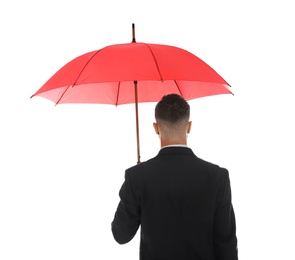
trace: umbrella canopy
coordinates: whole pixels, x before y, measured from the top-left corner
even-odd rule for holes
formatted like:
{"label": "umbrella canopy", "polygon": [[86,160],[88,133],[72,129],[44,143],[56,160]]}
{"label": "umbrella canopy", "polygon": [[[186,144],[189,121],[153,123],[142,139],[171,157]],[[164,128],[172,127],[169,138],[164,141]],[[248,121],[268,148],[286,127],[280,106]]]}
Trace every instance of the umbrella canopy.
{"label": "umbrella canopy", "polygon": [[165,94],[174,93],[182,95],[187,100],[207,96],[222,94],[232,94],[229,89],[229,85],[218,73],[202,60],[193,54],[183,49],[168,45],[145,43],[135,41],[134,25],[133,23],[133,40],[131,43],[111,45],[104,48],[81,55],[69,62],[54,74],[33,96],[40,96],[48,99],[52,101],[56,104],[75,103],[90,103],[111,104],[118,105],[131,103],[135,103],[136,107],[137,140],[138,148],[138,163],[140,162],[139,155],[138,102],[154,102],[159,101]]}
{"label": "umbrella canopy", "polygon": [[80,56],[69,62],[52,76],[33,96],[37,95],[51,100],[57,104],[70,103],[99,103],[119,105],[135,102],[134,91],[134,81],[138,82],[138,102],[152,102],[159,101],[164,94],[171,93],[181,94],[187,100],[206,96],[231,93],[228,87],[229,85],[219,74],[203,61],[188,51],[173,46],[154,44],[132,42],[132,43],[112,45],[99,50],[90,52]]}

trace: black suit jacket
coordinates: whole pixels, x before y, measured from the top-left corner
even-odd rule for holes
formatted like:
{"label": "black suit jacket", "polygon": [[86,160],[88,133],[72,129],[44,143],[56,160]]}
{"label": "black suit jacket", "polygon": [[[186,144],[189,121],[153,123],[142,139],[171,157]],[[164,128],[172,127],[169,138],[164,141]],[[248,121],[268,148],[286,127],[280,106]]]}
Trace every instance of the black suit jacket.
{"label": "black suit jacket", "polygon": [[211,163],[205,161],[195,156],[191,149],[184,147],[168,147],[161,149],[156,157],[126,170],[124,182],[119,193],[121,199],[116,212],[112,225],[113,236],[118,243],[123,244],[129,242],[134,236],[141,225],[140,259],[145,260],[195,260],[200,259],[205,260],[238,260],[235,217],[231,201],[231,192],[229,175],[227,170]]}

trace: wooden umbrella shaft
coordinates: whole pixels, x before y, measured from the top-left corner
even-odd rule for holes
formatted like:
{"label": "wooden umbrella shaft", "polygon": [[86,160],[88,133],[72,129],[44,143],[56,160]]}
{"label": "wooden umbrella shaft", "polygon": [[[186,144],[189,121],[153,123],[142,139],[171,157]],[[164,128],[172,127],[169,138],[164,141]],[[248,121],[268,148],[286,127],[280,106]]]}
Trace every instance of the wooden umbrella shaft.
{"label": "wooden umbrella shaft", "polygon": [[[136,130],[137,148],[137,164],[140,164],[140,149],[139,132],[139,126],[138,109],[138,96],[137,83],[138,83],[135,79],[134,83],[135,97],[135,104],[136,122]],[[133,22],[132,27],[132,42],[136,42],[135,37],[135,26]]]}
{"label": "wooden umbrella shaft", "polygon": [[139,125],[138,108],[138,94],[137,85],[137,81],[134,81],[135,97],[135,104],[136,120],[136,130],[137,146],[137,164],[138,164],[142,163],[140,161],[140,148],[139,131]]}

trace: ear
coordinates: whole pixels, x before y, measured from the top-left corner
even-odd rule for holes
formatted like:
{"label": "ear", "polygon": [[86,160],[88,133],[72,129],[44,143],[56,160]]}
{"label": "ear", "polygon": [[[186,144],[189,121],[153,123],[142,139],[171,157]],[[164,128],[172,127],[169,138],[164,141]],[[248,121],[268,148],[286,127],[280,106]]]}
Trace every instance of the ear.
{"label": "ear", "polygon": [[157,135],[158,134],[159,136],[159,128],[158,124],[154,122],[153,125],[154,129]]}
{"label": "ear", "polygon": [[190,133],[192,124],[192,121],[189,121],[188,124],[187,133]]}

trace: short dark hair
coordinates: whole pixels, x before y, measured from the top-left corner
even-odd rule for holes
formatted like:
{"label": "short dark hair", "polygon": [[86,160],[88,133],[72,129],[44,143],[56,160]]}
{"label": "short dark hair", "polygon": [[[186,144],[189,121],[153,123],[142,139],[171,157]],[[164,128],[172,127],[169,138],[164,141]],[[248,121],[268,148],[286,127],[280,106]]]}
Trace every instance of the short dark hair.
{"label": "short dark hair", "polygon": [[177,94],[170,94],[163,96],[163,97],[157,104],[155,108],[155,118],[159,120],[162,120],[168,123],[176,123],[185,119],[189,121],[190,111],[190,107],[186,100],[181,96]]}

